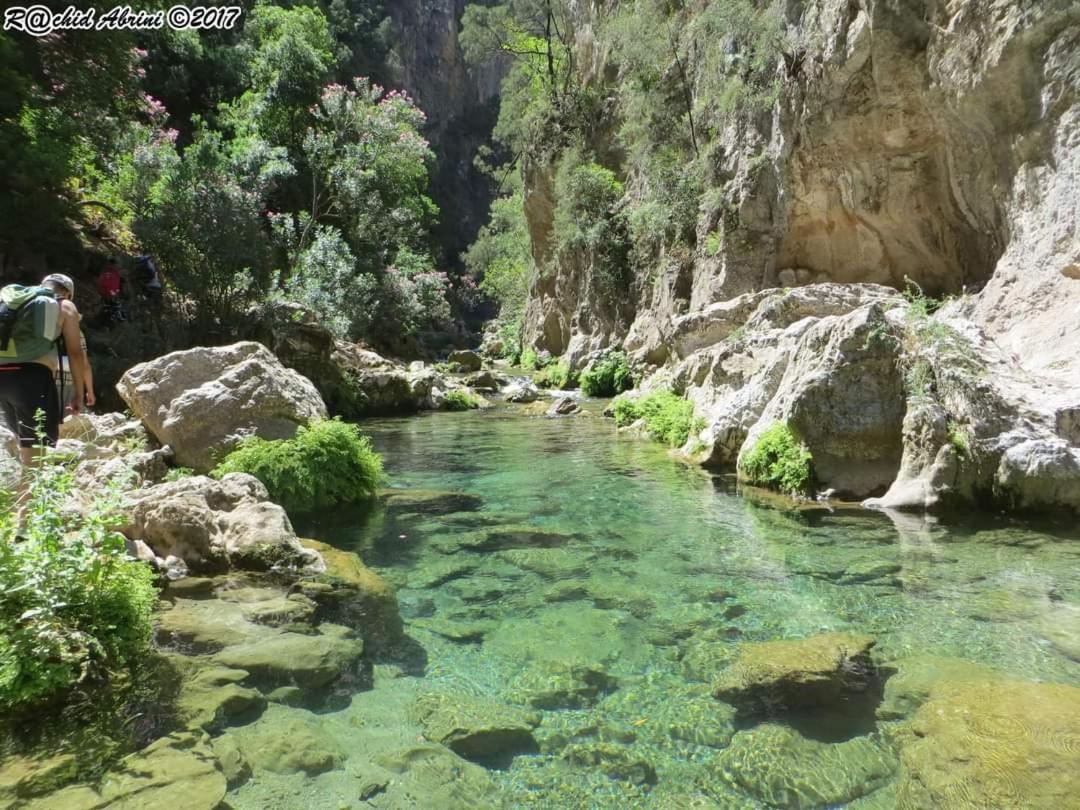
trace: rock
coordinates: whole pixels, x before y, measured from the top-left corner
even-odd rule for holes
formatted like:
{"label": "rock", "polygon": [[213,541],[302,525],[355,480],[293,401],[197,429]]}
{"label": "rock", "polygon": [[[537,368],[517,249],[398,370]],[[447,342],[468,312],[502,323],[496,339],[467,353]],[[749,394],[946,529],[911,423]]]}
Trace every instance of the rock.
{"label": "rock", "polygon": [[503,388],[502,392],[506,400],[511,403],[526,404],[536,401],[540,396],[539,390],[530,382],[515,382]]}
{"label": "rock", "polygon": [[741,716],[767,713],[782,707],[787,709],[827,706],[843,700],[848,693],[865,691],[874,674],[874,667],[868,655],[875,642],[868,636],[853,636],[841,633],[832,633],[806,639],[763,642],[748,642],[741,645],[737,660],[722,673],[714,684],[713,693],[715,697],[735,706]]}
{"label": "rock", "polygon": [[415,721],[423,727],[427,738],[445,745],[464,758],[475,761],[494,756],[510,756],[517,753],[537,752],[538,747],[531,730],[541,722],[538,714],[490,700],[463,694],[430,693],[418,697],[412,706],[411,713]]}
{"label": "rock", "polygon": [[569,663],[543,662],[539,665],[525,670],[511,684],[509,694],[514,701],[540,709],[548,710],[589,708],[594,705],[606,693],[616,688],[617,680],[600,667]]}
{"label": "rock", "polygon": [[283,366],[264,346],[250,341],[217,348],[199,348],[173,353],[127,370],[116,387],[127,404],[159,442],[172,446],[178,463],[204,473],[211,469],[248,433],[270,439],[291,438],[299,426],[327,417],[326,407],[316,388],[303,376]]}
{"label": "rock", "polygon": [[725,781],[748,793],[769,807],[808,808],[842,806],[879,789],[892,779],[897,763],[884,747],[864,736],[837,743],[826,743],[807,739],[788,727],[766,723],[735,735],[731,745],[716,758],[715,766]]}
{"label": "rock", "polygon": [[374,759],[376,765],[390,772],[394,784],[387,786],[388,807],[399,807],[462,810],[479,807],[498,807],[501,803],[499,793],[484,768],[462,759],[441,745],[421,743],[378,755]]}
{"label": "rock", "polygon": [[326,572],[318,580],[333,585],[333,590],[320,592],[311,596],[332,620],[356,630],[371,650],[382,650],[400,641],[403,636],[403,626],[396,595],[390,585],[380,576],[363,564],[357,555],[317,541],[304,539],[303,545],[319,554],[325,562]]}
{"label": "rock", "polygon": [[284,775],[302,773],[312,776],[340,767],[345,755],[333,739],[325,732],[315,718],[303,711],[274,705],[257,722],[230,732],[241,755],[255,769],[261,769]]}
{"label": "rock", "polygon": [[963,683],[1001,679],[1001,675],[992,668],[962,659],[934,656],[914,656],[889,664],[888,668],[897,670],[885,682],[883,699],[876,712],[878,717],[887,720],[901,719],[909,716],[927,701],[938,684],[945,682]]}
{"label": "rock", "polygon": [[266,707],[266,699],[256,690],[238,685],[248,677],[248,671],[222,667],[194,668],[194,672],[183,656],[172,656],[173,661],[178,662],[182,670],[188,670],[181,684],[181,691],[177,701],[178,718],[190,729],[212,730],[227,719],[250,713],[257,713]]}
{"label": "rock", "polygon": [[248,671],[251,681],[272,685],[295,685],[305,688],[324,687],[353,672],[363,651],[363,642],[352,637],[347,629],[324,623],[319,627],[320,633],[315,635],[286,632],[225,648],[214,656],[214,661],[221,666]]}
{"label": "rock", "polygon": [[226,780],[205,737],[191,734],[175,734],[160,739],[141,751],[125,758],[118,767],[105,775],[97,788],[87,787],[70,787],[24,805],[33,810],[153,810],[168,807],[182,807],[186,810],[216,810],[224,798],[226,790]]}
{"label": "rock", "polygon": [[74,779],[78,773],[78,761],[74,754],[66,753],[43,757],[33,757],[9,756],[4,758],[0,772],[0,801],[9,807],[18,800],[41,796],[57,790]]}
{"label": "rock", "polygon": [[995,680],[983,681],[945,681],[931,687],[929,698],[919,709],[912,720],[897,734],[901,764],[897,788],[897,809],[908,810],[930,807],[1070,807],[1080,793],[1080,688],[1063,684]]}
{"label": "rock", "polygon": [[213,750],[230,789],[234,789],[245,783],[252,773],[252,768],[238,747],[235,736],[227,733],[216,738],[211,741]]}
{"label": "rock", "polygon": [[500,383],[498,379],[491,371],[483,370],[471,375],[465,379],[465,384],[474,389],[481,391],[494,391],[498,389]]}
{"label": "rock", "polygon": [[621,746],[610,743],[587,743],[568,746],[563,753],[563,758],[570,764],[578,767],[597,768],[610,778],[628,782],[637,785],[651,785],[657,783],[657,775],[654,766],[646,759]]}
{"label": "rock", "polygon": [[708,696],[688,696],[680,698],[670,712],[663,717],[663,726],[670,737],[697,745],[704,745],[719,749],[727,748],[735,732],[735,710]]}
{"label": "rock", "polygon": [[470,350],[457,350],[450,353],[447,362],[452,366],[456,366],[458,371],[467,372],[475,372],[481,369],[483,362],[481,356],[475,352]]}
{"label": "rock", "polygon": [[60,438],[64,440],[76,440],[88,446],[112,455],[151,450],[154,442],[141,420],[128,418],[122,414],[114,413],[102,414],[82,413],[67,418],[61,423],[59,431]]}
{"label": "rock", "polygon": [[251,475],[231,473],[218,480],[200,476],[191,476],[130,493],[124,501],[129,522],[119,530],[131,540],[142,540],[159,558],[178,557],[194,572],[216,572],[234,568],[320,572],[325,565],[318,553],[304,548],[297,539],[287,516],[282,508],[270,502],[265,487]]}
{"label": "rock", "polygon": [[416,620],[412,623],[414,627],[432,632],[449,640],[460,643],[479,643],[497,626],[497,622],[486,619],[458,620],[439,617]]}
{"label": "rock", "polygon": [[17,488],[21,473],[21,464],[17,437],[0,421],[0,488],[9,491],[13,491]]}
{"label": "rock", "polygon": [[550,416],[562,416],[575,414],[581,412],[581,408],[577,401],[571,397],[562,397],[557,400],[546,413]]}

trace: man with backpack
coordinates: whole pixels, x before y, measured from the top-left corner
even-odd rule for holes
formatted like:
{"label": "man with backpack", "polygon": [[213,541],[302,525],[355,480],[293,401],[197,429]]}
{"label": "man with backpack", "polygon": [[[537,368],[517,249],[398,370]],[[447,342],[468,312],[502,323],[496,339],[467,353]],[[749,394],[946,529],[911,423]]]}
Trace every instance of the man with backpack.
{"label": "man with backpack", "polygon": [[85,373],[89,363],[82,345],[79,326],[80,316],[71,298],[74,288],[71,278],[62,274],[51,274],[37,288],[13,284],[0,288],[0,407],[6,420],[19,439],[21,460],[25,464],[33,463],[38,451],[38,411],[44,413],[44,441],[51,446],[57,442],[62,414],[54,377],[59,368],[59,342],[63,341],[69,353],[72,381],[76,395],[70,406],[71,413],[80,413],[84,403],[92,406],[94,397]]}

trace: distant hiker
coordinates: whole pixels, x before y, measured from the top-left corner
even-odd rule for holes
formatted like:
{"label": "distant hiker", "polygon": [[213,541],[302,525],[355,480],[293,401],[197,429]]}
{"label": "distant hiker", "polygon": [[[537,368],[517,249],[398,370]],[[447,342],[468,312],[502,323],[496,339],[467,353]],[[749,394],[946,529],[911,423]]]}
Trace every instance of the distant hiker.
{"label": "distant hiker", "polygon": [[160,302],[162,294],[162,285],[159,272],[150,255],[141,255],[136,258],[135,277],[140,293],[152,303]]}
{"label": "distant hiker", "polygon": [[60,407],[54,376],[59,367],[59,342],[62,338],[68,346],[73,386],[77,394],[70,407],[71,413],[80,413],[84,402],[93,403],[92,389],[88,391],[84,371],[88,364],[80,339],[78,312],[70,297],[75,285],[67,275],[53,274],[44,279],[41,286],[29,287],[13,284],[0,288],[0,407],[9,426],[19,438],[21,461],[30,465],[38,454],[38,411],[44,414],[44,441],[51,446],[57,442],[61,418]]}
{"label": "distant hiker", "polygon": [[113,323],[125,320],[121,298],[122,279],[119,265],[116,257],[110,257],[105,266],[98,275],[96,284],[97,290],[102,300],[103,311],[108,322]]}

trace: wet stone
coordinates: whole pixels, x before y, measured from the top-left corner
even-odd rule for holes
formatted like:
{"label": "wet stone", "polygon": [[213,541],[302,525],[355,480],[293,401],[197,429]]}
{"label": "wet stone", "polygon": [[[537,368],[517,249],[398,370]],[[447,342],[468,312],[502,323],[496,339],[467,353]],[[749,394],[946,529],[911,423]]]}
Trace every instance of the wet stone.
{"label": "wet stone", "polygon": [[610,778],[637,784],[656,784],[657,774],[655,768],[649,760],[631,750],[617,744],[600,742],[569,745],[563,752],[562,756],[569,764],[579,767],[598,769]]}
{"label": "wet stone", "polygon": [[448,582],[470,575],[479,567],[477,562],[451,559],[437,559],[410,573],[408,577],[408,584],[410,588],[425,589],[436,588]]}
{"label": "wet stone", "polygon": [[457,754],[471,760],[482,760],[489,757],[531,752],[539,749],[531,731],[541,722],[539,714],[492,700],[463,694],[430,693],[418,697],[411,709],[411,716],[425,729],[425,736],[448,747]]}
{"label": "wet stone", "polygon": [[455,642],[464,643],[479,643],[483,641],[485,636],[493,630],[497,623],[491,620],[480,619],[474,620],[458,620],[436,617],[426,619],[418,619],[413,622],[413,626],[424,629]]}

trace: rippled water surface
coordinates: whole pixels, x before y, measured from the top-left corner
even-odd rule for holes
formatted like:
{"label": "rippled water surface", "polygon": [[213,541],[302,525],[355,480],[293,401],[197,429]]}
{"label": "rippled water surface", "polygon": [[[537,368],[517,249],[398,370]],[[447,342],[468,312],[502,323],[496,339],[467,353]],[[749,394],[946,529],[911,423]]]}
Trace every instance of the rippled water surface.
{"label": "rippled water surface", "polygon": [[[358,554],[395,586],[413,648],[409,659],[377,663],[372,688],[355,694],[348,706],[313,716],[356,762],[341,774],[288,778],[260,773],[229,797],[233,807],[389,807],[390,791],[356,791],[365,751],[376,751],[392,725],[417,740],[424,734],[412,708],[420,695],[534,711],[533,745],[518,737],[472,756],[485,772],[462,771],[431,806],[593,808],[919,806],[921,795],[947,796],[951,806],[985,806],[985,783],[1006,803],[1031,789],[1010,771],[1012,759],[1038,758],[1043,783],[1080,769],[1075,728],[1027,728],[1023,719],[995,715],[980,726],[961,693],[931,691],[949,678],[990,690],[994,706],[1062,700],[1061,712],[1080,706],[1071,691],[1034,692],[1042,683],[1080,685],[1080,535],[1069,521],[1039,526],[988,515],[941,523],[818,504],[808,508],[736,494],[729,482],[675,462],[653,443],[622,435],[598,415],[556,419],[528,418],[510,408],[366,422],[393,487],[462,493],[461,497],[416,498],[359,522],[337,514],[306,530]],[[713,696],[710,684],[751,642],[808,638],[835,632],[872,636],[876,673],[854,672],[866,685],[823,707],[773,705],[744,717]],[[955,751],[976,742],[1004,747],[956,754],[968,772],[934,793],[918,793],[934,780],[956,777],[934,771],[944,751]],[[903,729],[929,694],[941,703],[935,716],[960,718],[942,730],[920,715],[918,734]],[[899,691],[885,679],[895,670],[915,686]],[[494,792],[471,793],[474,779],[494,781]],[[1031,795],[1007,806],[1039,806]],[[1016,721],[1022,728],[1000,734],[999,725]]]}

